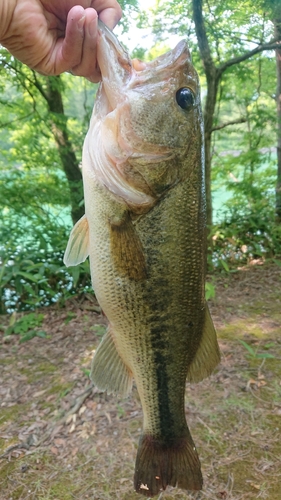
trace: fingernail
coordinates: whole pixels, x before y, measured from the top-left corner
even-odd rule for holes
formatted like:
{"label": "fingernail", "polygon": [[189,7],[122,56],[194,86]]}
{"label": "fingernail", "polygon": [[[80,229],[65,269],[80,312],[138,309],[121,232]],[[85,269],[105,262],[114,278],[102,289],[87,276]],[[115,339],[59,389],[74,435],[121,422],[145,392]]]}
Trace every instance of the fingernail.
{"label": "fingernail", "polygon": [[137,58],[133,58],[135,59],[132,59],[133,68],[137,71],[141,71],[145,69],[146,69],[146,64],[144,62]]}
{"label": "fingernail", "polygon": [[97,32],[97,19],[92,20],[89,24],[89,35],[92,37],[96,36]]}
{"label": "fingernail", "polygon": [[83,30],[84,25],[85,21],[85,15],[78,21],[77,25],[79,30]]}

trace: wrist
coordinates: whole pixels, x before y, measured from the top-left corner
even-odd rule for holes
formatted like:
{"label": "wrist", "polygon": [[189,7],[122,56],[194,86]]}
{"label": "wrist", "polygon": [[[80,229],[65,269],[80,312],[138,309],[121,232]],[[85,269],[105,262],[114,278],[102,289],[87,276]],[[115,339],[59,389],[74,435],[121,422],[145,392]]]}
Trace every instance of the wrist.
{"label": "wrist", "polygon": [[0,26],[0,43],[2,43],[8,35],[9,29],[10,26],[12,21],[13,15],[17,2],[17,0],[0,0],[0,17],[1,21]]}

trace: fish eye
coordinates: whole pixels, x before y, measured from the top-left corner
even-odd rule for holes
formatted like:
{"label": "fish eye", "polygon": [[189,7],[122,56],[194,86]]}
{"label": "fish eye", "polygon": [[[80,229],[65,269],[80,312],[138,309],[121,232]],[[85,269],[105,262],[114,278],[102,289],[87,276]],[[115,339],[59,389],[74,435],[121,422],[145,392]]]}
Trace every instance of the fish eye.
{"label": "fish eye", "polygon": [[180,88],[176,93],[176,100],[178,105],[184,110],[190,110],[193,105],[195,100],[194,95],[191,89],[187,88],[183,87],[185,88]]}

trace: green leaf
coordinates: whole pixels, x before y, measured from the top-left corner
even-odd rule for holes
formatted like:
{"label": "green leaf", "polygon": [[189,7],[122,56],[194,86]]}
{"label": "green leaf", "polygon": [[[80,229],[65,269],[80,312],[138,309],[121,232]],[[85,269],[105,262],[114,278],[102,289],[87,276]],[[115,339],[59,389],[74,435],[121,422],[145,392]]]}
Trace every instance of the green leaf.
{"label": "green leaf", "polygon": [[67,316],[64,320],[64,322],[66,325],[73,319],[77,317],[77,315],[71,311],[68,311]]}
{"label": "green leaf", "polygon": [[253,348],[248,344],[244,341],[243,340],[239,340],[239,341],[245,348],[249,353],[251,356],[255,357],[256,355],[256,354]]}
{"label": "green leaf", "polygon": [[256,358],[263,359],[273,359],[276,357],[270,353],[258,353],[254,356],[256,356]]}
{"label": "green leaf", "polygon": [[210,299],[215,297],[215,287],[212,283],[208,282],[206,282],[205,285],[205,295],[207,302]]}
{"label": "green leaf", "polygon": [[81,370],[84,374],[85,375],[88,377],[90,376],[91,370],[89,369],[83,368],[82,366]]}
{"label": "green leaf", "polygon": [[38,331],[36,332],[36,336],[37,336],[41,338],[45,338],[47,337],[47,333],[44,331]]}
{"label": "green leaf", "polygon": [[26,342],[34,338],[37,334],[36,330],[31,330],[29,331],[24,336],[23,334],[20,338],[20,343]]}
{"label": "green leaf", "polygon": [[225,270],[225,271],[229,272],[230,270],[228,265],[226,261],[222,259],[220,259],[220,262]]}

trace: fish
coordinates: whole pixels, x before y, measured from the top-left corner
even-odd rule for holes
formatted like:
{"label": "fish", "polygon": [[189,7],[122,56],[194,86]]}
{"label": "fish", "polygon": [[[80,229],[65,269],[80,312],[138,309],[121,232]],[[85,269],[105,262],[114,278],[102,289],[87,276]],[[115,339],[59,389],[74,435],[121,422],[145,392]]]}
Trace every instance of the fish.
{"label": "fish", "polygon": [[193,66],[186,41],[182,40],[172,50],[150,62],[132,59],[113,33],[99,21],[97,55],[101,78],[87,135],[84,142],[82,160],[85,214],[72,229],[64,258],[65,266],[73,266],[83,262],[89,255],[92,284],[98,301],[108,320],[108,328],[93,357],[91,379],[100,390],[125,396],[130,393],[134,380],[139,394],[143,413],[143,428],[137,452],[134,479],[134,489],[148,498],[166,489],[168,485],[186,490],[201,490],[203,483],[200,460],[186,421],[185,408],[185,382],[195,383],[210,375],[221,359],[216,334],[205,297],[206,251],[206,208],[204,182],[204,166],[203,126],[198,75]]}

